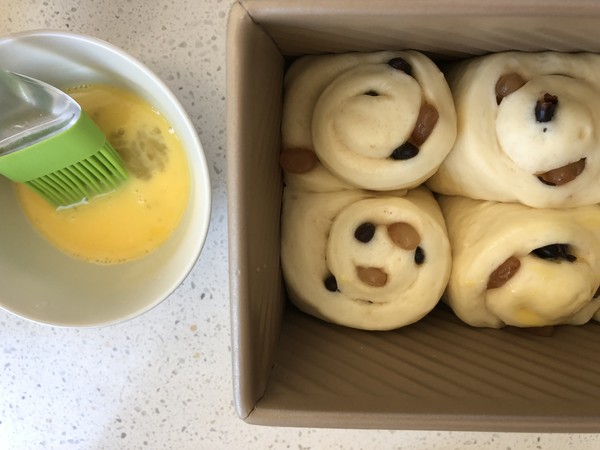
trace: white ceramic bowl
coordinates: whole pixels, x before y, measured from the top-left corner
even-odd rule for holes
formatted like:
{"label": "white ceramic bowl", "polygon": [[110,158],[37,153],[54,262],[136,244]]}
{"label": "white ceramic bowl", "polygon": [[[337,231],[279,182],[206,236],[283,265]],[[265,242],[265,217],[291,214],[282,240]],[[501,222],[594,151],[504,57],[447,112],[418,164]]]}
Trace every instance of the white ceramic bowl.
{"label": "white ceramic bowl", "polygon": [[32,31],[0,37],[0,67],[37,78],[61,88],[85,83],[104,82],[124,87],[142,96],[168,119],[185,148],[190,168],[191,190],[187,209],[179,226],[167,242],[144,258],[128,263],[104,266],[84,262],[63,254],[37,233],[22,213],[11,185],[6,179],[0,176],[0,307],[20,316],[41,323],[62,326],[95,326],[119,323],[144,313],[162,301],[179,286],[196,262],[207,235],[211,203],[209,174],[202,146],[192,123],[180,103],[165,85],[145,66],[118,48],[96,38],[64,32],[48,31]]}

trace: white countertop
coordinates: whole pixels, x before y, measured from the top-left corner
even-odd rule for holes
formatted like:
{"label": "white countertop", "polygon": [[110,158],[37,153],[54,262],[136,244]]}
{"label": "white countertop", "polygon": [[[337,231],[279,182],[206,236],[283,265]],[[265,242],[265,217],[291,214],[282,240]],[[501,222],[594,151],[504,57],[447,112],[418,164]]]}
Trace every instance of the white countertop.
{"label": "white countertop", "polygon": [[213,214],[208,240],[192,273],[171,297],[143,316],[120,325],[94,329],[60,329],[31,323],[0,310],[0,449],[133,449],[137,448],[186,449],[254,448],[259,449],[464,449],[600,449],[600,435],[592,435],[341,430],[263,427],[247,425],[235,415],[232,402],[227,246],[225,96],[225,33],[230,0],[70,0],[1,0],[0,5],[0,35],[22,30],[45,28],[69,30],[99,37],[124,49],[155,71],[181,100],[195,124],[207,155],[212,180]]}

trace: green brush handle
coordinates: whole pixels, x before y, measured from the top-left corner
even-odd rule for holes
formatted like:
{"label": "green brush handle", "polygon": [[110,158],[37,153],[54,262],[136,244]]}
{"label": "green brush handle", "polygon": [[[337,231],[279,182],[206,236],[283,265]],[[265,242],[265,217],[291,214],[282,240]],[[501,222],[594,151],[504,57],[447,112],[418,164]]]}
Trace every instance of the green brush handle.
{"label": "green brush handle", "polygon": [[22,183],[42,177],[88,158],[102,148],[106,139],[102,132],[86,113],[82,111],[80,117],[69,129],[27,147],[0,156],[0,173],[13,181]]}

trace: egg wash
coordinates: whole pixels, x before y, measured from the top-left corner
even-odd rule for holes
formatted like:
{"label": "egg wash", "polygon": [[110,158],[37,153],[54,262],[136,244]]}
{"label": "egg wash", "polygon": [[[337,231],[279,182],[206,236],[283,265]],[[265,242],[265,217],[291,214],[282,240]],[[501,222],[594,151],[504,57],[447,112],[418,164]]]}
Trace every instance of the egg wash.
{"label": "egg wash", "polygon": [[130,179],[115,191],[69,207],[56,209],[27,187],[20,184],[16,185],[18,199],[28,219],[39,232],[54,245],[66,253],[81,259],[101,264],[114,264],[138,259],[153,251],[167,240],[180,222],[187,204],[190,186],[189,169],[183,147],[167,120],[146,101],[132,92],[113,86],[97,84],[74,88],[67,91],[81,106],[105,134],[108,140],[123,158]]}

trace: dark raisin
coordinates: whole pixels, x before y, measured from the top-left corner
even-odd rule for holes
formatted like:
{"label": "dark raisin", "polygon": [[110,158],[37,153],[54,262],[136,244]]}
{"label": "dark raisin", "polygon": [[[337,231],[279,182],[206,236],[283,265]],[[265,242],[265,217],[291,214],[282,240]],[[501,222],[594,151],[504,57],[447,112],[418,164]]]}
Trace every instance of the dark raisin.
{"label": "dark raisin", "polygon": [[600,297],[600,286],[595,293],[593,297],[593,298],[597,298]]}
{"label": "dark raisin", "polygon": [[331,292],[336,292],[338,288],[337,287],[337,282],[336,278],[332,275],[330,275],[324,280],[324,284],[326,289]]}
{"label": "dark raisin", "polygon": [[366,92],[365,91],[364,95],[371,96],[379,96],[379,93],[373,90],[370,90]]}
{"label": "dark raisin", "polygon": [[415,264],[420,265],[424,263],[425,259],[425,255],[423,250],[421,247],[417,247],[415,250],[414,260]]}
{"label": "dark raisin", "polygon": [[542,123],[549,122],[553,117],[555,113],[556,108],[558,104],[558,98],[546,92],[541,99],[537,101],[535,108],[535,116],[537,121]]}
{"label": "dark raisin", "polygon": [[413,144],[406,142],[399,147],[394,150],[390,156],[394,160],[407,160],[412,158],[416,156],[419,152],[419,148]]}
{"label": "dark raisin", "polygon": [[412,75],[412,68],[410,64],[405,60],[403,58],[397,57],[388,61],[388,65],[397,70],[400,70],[404,72],[408,75]]}
{"label": "dark raisin", "polygon": [[373,223],[367,222],[358,226],[355,231],[354,236],[359,242],[367,243],[372,240],[376,230],[376,226]]}
{"label": "dark raisin", "polygon": [[534,249],[531,253],[538,257],[543,259],[558,260],[563,259],[569,262],[573,262],[577,260],[576,256],[569,253],[569,244],[551,244],[546,246]]}

